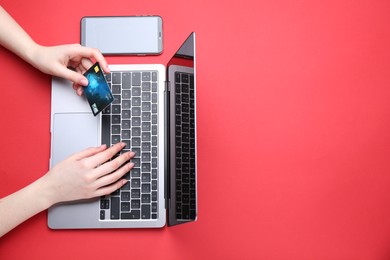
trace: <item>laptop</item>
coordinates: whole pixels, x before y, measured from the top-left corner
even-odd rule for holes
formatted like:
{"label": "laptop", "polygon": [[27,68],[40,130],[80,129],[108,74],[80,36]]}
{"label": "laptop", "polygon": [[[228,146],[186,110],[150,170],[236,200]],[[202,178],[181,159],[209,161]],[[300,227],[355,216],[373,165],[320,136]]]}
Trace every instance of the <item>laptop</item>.
{"label": "laptop", "polygon": [[52,80],[51,127],[51,149],[50,168],[69,156],[86,148],[105,144],[109,147],[118,142],[123,141],[127,144],[123,152],[131,150],[137,154],[131,161],[135,164],[134,168],[124,176],[128,181],[122,188],[109,195],[98,198],[56,204],[48,209],[48,226],[53,229],[114,228],[157,228],[191,222],[197,220],[197,212],[196,111],[195,34],[191,32],[166,66],[159,64],[132,64],[110,65],[110,74],[105,75],[114,96],[114,102],[95,117],[86,99],[75,94],[71,82],[55,77]]}

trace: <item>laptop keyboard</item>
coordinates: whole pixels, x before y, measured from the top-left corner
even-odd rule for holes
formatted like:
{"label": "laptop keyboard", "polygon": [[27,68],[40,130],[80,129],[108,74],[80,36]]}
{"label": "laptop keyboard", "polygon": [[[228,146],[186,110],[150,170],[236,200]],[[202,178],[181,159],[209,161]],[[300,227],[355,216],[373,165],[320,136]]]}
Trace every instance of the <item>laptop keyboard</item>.
{"label": "laptop keyboard", "polygon": [[175,88],[176,110],[176,195],[176,218],[179,220],[194,220],[196,217],[196,200],[195,155],[195,127],[194,80],[193,74],[179,72],[175,72]]}
{"label": "laptop keyboard", "polygon": [[135,164],[133,169],[124,176],[128,181],[122,188],[116,191],[109,196],[105,196],[100,199],[100,220],[143,219],[157,219],[158,215],[158,140],[157,134],[158,130],[158,95],[157,91],[158,81],[158,71],[122,71],[107,74],[106,78],[114,97],[113,103],[102,111],[102,143],[111,146],[119,142],[124,142],[128,145],[120,152],[123,153],[130,151],[136,152],[136,155],[131,161]]}

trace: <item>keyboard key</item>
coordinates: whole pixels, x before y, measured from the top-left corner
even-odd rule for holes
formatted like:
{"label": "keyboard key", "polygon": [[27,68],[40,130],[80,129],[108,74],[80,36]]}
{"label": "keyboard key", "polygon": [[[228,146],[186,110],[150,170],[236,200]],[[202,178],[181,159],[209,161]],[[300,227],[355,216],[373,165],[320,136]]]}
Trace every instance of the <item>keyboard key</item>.
{"label": "keyboard key", "polygon": [[141,88],[139,87],[133,87],[132,90],[132,96],[137,97],[137,96],[141,96]]}
{"label": "keyboard key", "polygon": [[115,84],[113,84],[112,87],[112,93],[115,94],[120,94],[121,92],[121,85]]}
{"label": "keyboard key", "polygon": [[141,203],[150,203],[151,202],[150,198],[150,194],[142,194],[141,197]]}
{"label": "keyboard key", "polygon": [[126,130],[129,129],[130,129],[130,127],[131,121],[129,120],[123,120],[122,123],[122,129]]}
{"label": "keyboard key", "polygon": [[113,104],[117,105],[115,104],[121,104],[121,97],[122,96],[113,94],[113,97],[114,99],[112,103]]}
{"label": "keyboard key", "polygon": [[157,212],[158,206],[157,208],[157,204],[158,203],[154,202],[152,204],[152,212]]}
{"label": "keyboard key", "polygon": [[150,182],[151,181],[151,177],[150,173],[142,173],[142,182]]}
{"label": "keyboard key", "polygon": [[131,107],[131,100],[122,100],[122,109],[130,109]]}
{"label": "keyboard key", "polygon": [[142,122],[142,131],[150,131],[151,123],[149,122]]}
{"label": "keyboard key", "polygon": [[131,83],[131,73],[129,72],[124,72],[122,75],[122,85],[123,89],[130,89]]}
{"label": "keyboard key", "polygon": [[119,197],[111,197],[111,204],[110,215],[111,219],[119,219],[119,205],[120,201]]}
{"label": "keyboard key", "polygon": [[150,219],[151,215],[150,214],[150,205],[146,205],[148,204],[144,205],[144,204],[142,205],[141,206],[141,218],[144,219]]}
{"label": "keyboard key", "polygon": [[151,95],[150,94],[152,93],[148,92],[143,92],[142,95],[142,101],[150,101],[151,99]]}
{"label": "keyboard key", "polygon": [[129,90],[123,90],[122,93],[122,99],[130,99],[131,97],[131,91]]}
{"label": "keyboard key", "polygon": [[139,97],[133,97],[132,100],[133,106],[141,106],[141,98]]}
{"label": "keyboard key", "polygon": [[122,139],[130,139],[131,130],[123,130],[122,133]]}
{"label": "keyboard key", "polygon": [[132,130],[132,135],[133,137],[137,137],[141,136],[141,128],[139,127],[133,127]]}
{"label": "keyboard key", "polygon": [[[151,188],[150,184],[146,183],[148,184],[142,184],[141,188],[141,192],[143,193],[150,193],[151,189]],[[149,201],[147,202],[150,202],[150,194],[147,194],[149,198],[148,199]],[[146,194],[142,194],[144,195]]]}
{"label": "keyboard key", "polygon": [[141,194],[140,189],[132,189],[131,192],[131,198],[140,198],[141,195],[139,194]]}
{"label": "keyboard key", "polygon": [[140,72],[133,72],[132,75],[132,86],[140,86],[141,84],[141,76]]}
{"label": "keyboard key", "polygon": [[131,187],[134,188],[140,188],[141,184],[140,185],[141,181],[141,180],[137,178],[133,178],[131,181]]}
{"label": "keyboard key", "polygon": [[157,93],[152,93],[152,103],[157,103]]}
{"label": "keyboard key", "polygon": [[122,219],[140,219],[140,210],[133,210],[129,213],[122,213],[121,216]]}
{"label": "keyboard key", "polygon": [[107,199],[101,199],[100,202],[100,209],[109,209],[109,200]]}
{"label": "keyboard key", "polygon": [[110,125],[111,119],[110,121],[110,116],[106,115],[102,115],[102,144],[106,144],[108,148],[110,145],[110,137],[111,133],[110,129]]}
{"label": "keyboard key", "polygon": [[156,191],[152,191],[152,201],[157,201],[158,196]]}
{"label": "keyboard key", "polygon": [[147,112],[151,111],[151,103],[149,102],[142,102],[142,111],[146,111]]}
{"label": "keyboard key", "polygon": [[112,84],[121,84],[121,73],[119,72],[116,72],[112,73]]}
{"label": "keyboard key", "polygon": [[141,158],[142,162],[150,162],[151,160],[151,153],[142,153],[142,154]]}
{"label": "keyboard key", "polygon": [[112,105],[112,113],[115,114],[120,114],[121,110],[121,106],[119,105]]}
{"label": "keyboard key", "polygon": [[142,147],[141,147],[143,152],[148,151],[152,150],[151,149],[151,143],[149,142],[142,142]]}
{"label": "keyboard key", "polygon": [[151,164],[149,163],[142,163],[141,170],[143,172],[150,172],[151,168]]}
{"label": "keyboard key", "polygon": [[121,205],[121,211],[130,211],[130,202],[122,202]]}
{"label": "keyboard key", "polygon": [[131,117],[130,110],[122,110],[122,118],[125,119],[130,119]]}
{"label": "keyboard key", "polygon": [[139,167],[133,167],[131,171],[131,177],[134,178],[140,178],[141,172]]}
{"label": "keyboard key", "polygon": [[121,135],[112,135],[111,143],[114,144],[119,143],[121,139],[120,136]]}
{"label": "keyboard key", "polygon": [[157,190],[158,186],[157,185],[157,180],[153,180],[152,183],[152,190]]}
{"label": "keyboard key", "polygon": [[141,108],[139,107],[133,107],[132,110],[132,116],[141,116]]}
{"label": "keyboard key", "polygon": [[142,112],[142,121],[150,121],[151,119],[151,113],[149,112]]}
{"label": "keyboard key", "polygon": [[141,144],[141,138],[137,137],[133,137],[131,141],[132,141],[132,146],[140,146]]}
{"label": "keyboard key", "polygon": [[150,72],[142,72],[142,81],[150,81],[151,77],[151,76]]}
{"label": "keyboard key", "polygon": [[139,117],[134,117],[132,121],[132,126],[141,126],[141,118]]}
{"label": "keyboard key", "polygon": [[152,81],[157,81],[158,80],[157,76],[158,76],[157,72],[152,72]]}
{"label": "keyboard key", "polygon": [[142,86],[141,87],[142,91],[151,91],[151,83],[149,82],[142,82]]}
{"label": "keyboard key", "polygon": [[123,192],[122,190],[121,195],[121,200],[124,201],[130,201],[130,192]]}
{"label": "keyboard key", "polygon": [[151,141],[151,133],[149,132],[142,132],[142,142],[146,142]]}
{"label": "keyboard key", "polygon": [[152,179],[157,179],[158,175],[157,173],[157,169],[152,169]]}
{"label": "keyboard key", "polygon": [[141,201],[138,199],[132,199],[131,202],[131,209],[139,209],[141,204]]}
{"label": "keyboard key", "polygon": [[158,87],[157,84],[158,83],[152,83],[152,92],[157,92]]}

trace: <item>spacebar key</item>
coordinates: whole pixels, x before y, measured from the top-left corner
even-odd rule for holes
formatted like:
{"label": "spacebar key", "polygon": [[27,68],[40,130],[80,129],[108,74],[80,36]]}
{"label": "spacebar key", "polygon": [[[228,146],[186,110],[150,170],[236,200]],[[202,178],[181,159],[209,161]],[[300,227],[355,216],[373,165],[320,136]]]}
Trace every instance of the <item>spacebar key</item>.
{"label": "spacebar key", "polygon": [[110,211],[111,219],[119,219],[119,211],[120,213],[119,207],[120,201],[119,197],[111,197],[111,207]]}
{"label": "spacebar key", "polygon": [[111,120],[110,115],[102,115],[102,141],[101,139],[102,144],[106,144],[108,148],[109,146],[110,148],[110,135],[111,135],[110,131],[111,125],[110,127]]}

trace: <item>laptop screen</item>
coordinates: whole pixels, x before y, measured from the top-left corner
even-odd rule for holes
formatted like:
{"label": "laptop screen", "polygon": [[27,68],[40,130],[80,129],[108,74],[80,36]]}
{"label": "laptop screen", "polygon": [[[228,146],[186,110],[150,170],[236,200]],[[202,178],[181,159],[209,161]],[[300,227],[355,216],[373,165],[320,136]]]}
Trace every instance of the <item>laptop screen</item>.
{"label": "laptop screen", "polygon": [[168,225],[174,225],[196,220],[197,216],[197,196],[196,192],[197,188],[196,171],[196,88],[195,79],[195,35],[193,32],[186,40],[168,63],[167,70],[167,77],[170,85],[169,106],[169,135],[168,139],[170,144],[168,174],[168,209],[169,214],[168,219]]}

